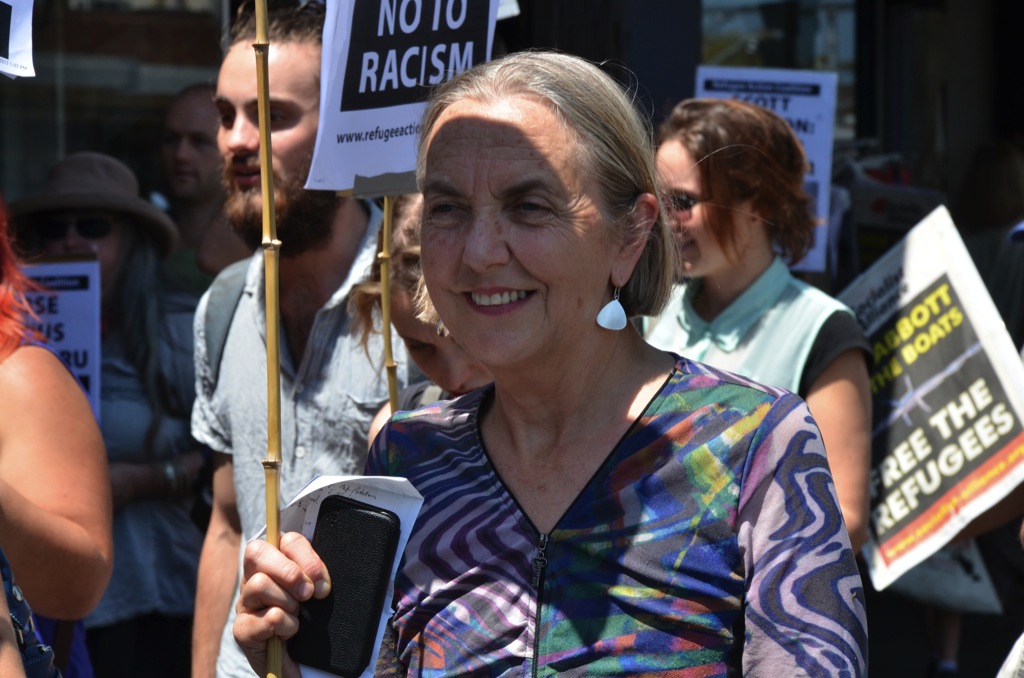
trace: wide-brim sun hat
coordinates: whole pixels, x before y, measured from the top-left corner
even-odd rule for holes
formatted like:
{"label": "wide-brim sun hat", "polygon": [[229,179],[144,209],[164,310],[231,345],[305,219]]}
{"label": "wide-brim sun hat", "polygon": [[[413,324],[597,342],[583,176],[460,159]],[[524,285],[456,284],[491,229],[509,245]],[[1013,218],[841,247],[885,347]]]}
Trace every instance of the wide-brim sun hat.
{"label": "wide-brim sun hat", "polygon": [[138,180],[130,168],[116,158],[97,152],[82,152],[68,155],[53,167],[46,190],[42,193],[15,201],[9,207],[11,217],[24,229],[31,233],[33,218],[51,212],[81,210],[104,210],[130,217],[134,224],[146,230],[154,240],[162,256],[167,257],[174,249],[178,240],[178,230],[169,216],[153,204],[140,196]]}

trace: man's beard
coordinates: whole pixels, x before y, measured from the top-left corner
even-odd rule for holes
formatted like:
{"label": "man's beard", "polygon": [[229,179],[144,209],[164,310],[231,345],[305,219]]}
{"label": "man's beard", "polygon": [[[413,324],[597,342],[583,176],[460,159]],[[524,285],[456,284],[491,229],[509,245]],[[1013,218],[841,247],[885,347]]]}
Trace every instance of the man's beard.
{"label": "man's beard", "polygon": [[[304,179],[308,174],[312,160],[311,154],[300,171],[283,177],[278,171],[274,172],[275,207],[278,238],[281,242],[281,258],[293,257],[323,245],[331,236],[333,218],[340,200],[333,191],[306,190],[303,186]],[[240,236],[247,247],[254,250],[262,245],[263,234],[262,201],[252,200],[253,196],[259,195],[260,189],[255,187],[245,191],[239,190],[232,180],[232,170],[229,163],[225,169],[225,182],[228,194],[225,206],[225,212],[233,229]]]}

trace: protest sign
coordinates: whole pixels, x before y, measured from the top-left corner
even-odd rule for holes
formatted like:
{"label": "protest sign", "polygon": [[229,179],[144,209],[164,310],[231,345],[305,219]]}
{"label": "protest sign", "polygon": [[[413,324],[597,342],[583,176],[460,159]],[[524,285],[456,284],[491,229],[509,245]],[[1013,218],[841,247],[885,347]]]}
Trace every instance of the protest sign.
{"label": "protest sign", "polygon": [[328,2],[321,69],[320,120],[307,189],[353,190],[357,177],[408,174],[414,171],[420,119],[429,88],[490,58],[499,0],[340,0]]}
{"label": "protest sign", "polygon": [[1004,610],[981,553],[974,539],[950,542],[897,579],[889,586],[889,590],[927,605],[948,610],[978,614],[1002,614]]}
{"label": "protest sign", "polygon": [[100,376],[101,372],[99,263],[95,260],[77,260],[26,264],[22,270],[43,289],[29,292],[27,296],[36,317],[28,322],[61,357],[84,387],[97,420],[100,416]]}
{"label": "protest sign", "polygon": [[818,222],[813,246],[804,259],[792,267],[799,270],[825,271],[827,238],[829,217],[833,143],[838,75],[833,72],[711,66],[702,65],[697,68],[696,96],[704,98],[733,98],[752,103],[771,110],[787,120],[802,144],[810,164],[804,188],[811,197]]}
{"label": "protest sign", "polygon": [[32,54],[32,18],[33,0],[0,0],[0,72],[10,77],[29,77],[35,75]]}
{"label": "protest sign", "polygon": [[1024,430],[1020,424],[1024,407],[1024,366],[946,209],[940,206],[910,231],[905,238],[852,283],[839,298],[854,310],[873,347],[870,375],[873,408],[871,495],[871,538],[864,551],[872,581],[879,591],[952,540],[967,524],[1008,494],[1024,480]]}

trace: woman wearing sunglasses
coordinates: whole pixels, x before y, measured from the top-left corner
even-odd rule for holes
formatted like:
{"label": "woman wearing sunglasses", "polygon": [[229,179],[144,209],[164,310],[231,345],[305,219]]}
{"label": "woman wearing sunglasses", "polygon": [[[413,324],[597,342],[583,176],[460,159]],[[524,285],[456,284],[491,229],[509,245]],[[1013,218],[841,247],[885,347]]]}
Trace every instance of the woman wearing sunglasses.
{"label": "woman wearing sunglasses", "polygon": [[681,101],[659,129],[658,168],[681,261],[675,293],[662,314],[647,325],[645,336],[653,345],[796,393],[805,399],[820,429],[844,518],[856,553],[868,536],[868,485],[870,457],[870,392],[866,360],[871,348],[849,308],[791,275],[786,264],[800,261],[813,243],[815,223],[803,184],[808,162],[799,141],[783,118],[761,107],[735,100],[702,99]]}
{"label": "woman wearing sunglasses", "polygon": [[101,428],[108,455],[114,508],[114,573],[102,601],[86,620],[88,649],[97,676],[187,676],[196,571],[202,535],[191,519],[192,489],[202,465],[202,455],[190,435],[189,423],[194,391],[192,320],[197,298],[173,288],[165,279],[163,263],[177,242],[177,227],[164,213],[140,196],[134,172],[118,160],[99,153],[76,153],[65,158],[54,167],[46,191],[11,205],[24,241],[34,253],[49,257],[94,257],[99,261],[101,300]]}

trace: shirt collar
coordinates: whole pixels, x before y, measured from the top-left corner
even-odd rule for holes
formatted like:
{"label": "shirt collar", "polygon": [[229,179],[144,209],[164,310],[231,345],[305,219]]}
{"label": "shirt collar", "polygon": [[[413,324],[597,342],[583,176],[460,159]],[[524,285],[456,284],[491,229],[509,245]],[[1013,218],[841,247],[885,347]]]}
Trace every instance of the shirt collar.
{"label": "shirt collar", "polygon": [[339,288],[325,305],[325,308],[333,308],[340,305],[347,304],[347,297],[353,286],[366,278],[377,255],[377,246],[378,234],[383,224],[383,214],[379,207],[371,201],[362,201],[368,212],[368,218],[367,227],[347,276]]}
{"label": "shirt collar", "polygon": [[694,311],[693,300],[704,281],[700,279],[689,282],[683,297],[683,304],[678,314],[678,322],[690,337],[707,337],[725,352],[733,352],[747,333],[763,314],[764,310],[773,306],[786,289],[790,277],[788,269],[779,256],[775,258],[769,267],[738,297],[709,324]]}
{"label": "shirt collar", "polygon": [[[373,201],[365,200],[362,202],[368,213],[367,228],[358,246],[357,253],[341,286],[335,291],[324,305],[323,309],[331,309],[347,303],[347,297],[352,287],[366,277],[376,256],[376,245],[379,231],[383,222],[383,213]],[[262,256],[254,256],[248,271],[244,291],[255,297],[258,303],[263,304],[265,297],[265,266]],[[256,254],[259,255],[263,253],[258,250]]]}

